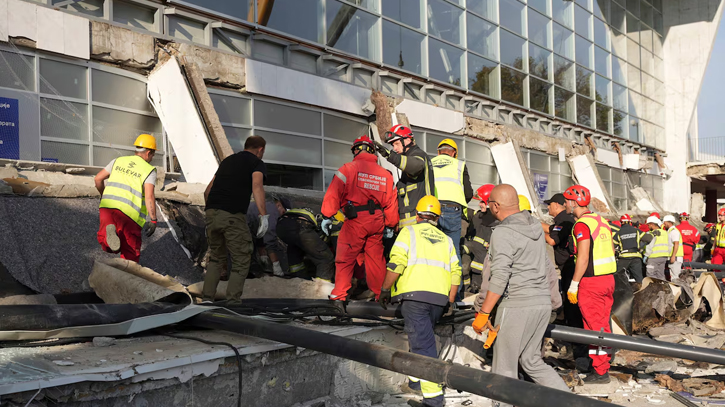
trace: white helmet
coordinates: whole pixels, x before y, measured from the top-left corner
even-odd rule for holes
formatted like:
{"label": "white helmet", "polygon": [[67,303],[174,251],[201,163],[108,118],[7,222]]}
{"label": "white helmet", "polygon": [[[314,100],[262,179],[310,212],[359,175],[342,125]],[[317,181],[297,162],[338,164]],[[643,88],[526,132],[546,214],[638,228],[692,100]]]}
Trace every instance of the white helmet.
{"label": "white helmet", "polygon": [[673,215],[667,215],[663,218],[663,222],[667,222],[676,223],[676,221]]}
{"label": "white helmet", "polygon": [[646,223],[649,224],[651,223],[656,225],[661,226],[661,222],[660,219],[654,216],[651,216],[647,218]]}

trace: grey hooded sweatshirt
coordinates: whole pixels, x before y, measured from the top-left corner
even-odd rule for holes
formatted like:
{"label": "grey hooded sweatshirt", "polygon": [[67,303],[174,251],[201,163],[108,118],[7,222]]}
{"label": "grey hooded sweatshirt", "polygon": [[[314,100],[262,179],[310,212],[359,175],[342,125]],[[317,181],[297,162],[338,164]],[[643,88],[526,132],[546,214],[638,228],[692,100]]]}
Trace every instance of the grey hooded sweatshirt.
{"label": "grey hooded sweatshirt", "polygon": [[491,258],[491,273],[489,290],[502,296],[500,307],[509,308],[545,305],[550,306],[551,300],[547,278],[547,257],[545,237],[540,223],[535,220],[526,210],[506,217],[493,231],[489,251]]}

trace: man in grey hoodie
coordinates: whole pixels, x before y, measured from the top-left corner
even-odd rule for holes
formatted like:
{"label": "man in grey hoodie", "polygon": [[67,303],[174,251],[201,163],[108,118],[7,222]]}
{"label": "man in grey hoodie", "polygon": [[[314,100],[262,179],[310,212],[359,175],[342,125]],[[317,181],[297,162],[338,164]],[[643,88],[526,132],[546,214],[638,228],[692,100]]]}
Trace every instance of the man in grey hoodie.
{"label": "man in grey hoodie", "polygon": [[[500,224],[494,228],[490,244],[491,272],[489,290],[473,325],[474,330],[480,334],[487,328],[494,328],[488,317],[499,299],[503,298],[498,308],[495,321],[499,328],[494,354],[492,372],[511,378],[518,377],[518,364],[538,384],[568,392],[569,388],[554,370],[543,362],[541,355],[541,345],[551,311],[551,301],[547,278],[546,243],[542,227],[527,211],[519,211],[517,192],[511,185],[503,184],[493,189],[489,203],[489,208]],[[497,407],[505,405],[494,401],[493,406]]]}

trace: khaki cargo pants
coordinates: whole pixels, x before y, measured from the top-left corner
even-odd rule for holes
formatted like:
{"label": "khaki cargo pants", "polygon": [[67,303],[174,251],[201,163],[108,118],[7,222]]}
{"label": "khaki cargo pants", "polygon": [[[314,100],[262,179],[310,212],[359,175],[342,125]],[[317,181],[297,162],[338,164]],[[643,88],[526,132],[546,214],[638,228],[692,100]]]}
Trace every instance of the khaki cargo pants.
{"label": "khaki cargo pants", "polygon": [[202,295],[203,299],[213,301],[222,272],[227,263],[229,253],[232,262],[226,295],[227,302],[240,302],[246,278],[249,271],[253,245],[251,233],[247,224],[246,217],[243,213],[232,214],[226,211],[217,209],[207,209],[205,213],[206,233],[210,252],[210,256],[205,275]]}

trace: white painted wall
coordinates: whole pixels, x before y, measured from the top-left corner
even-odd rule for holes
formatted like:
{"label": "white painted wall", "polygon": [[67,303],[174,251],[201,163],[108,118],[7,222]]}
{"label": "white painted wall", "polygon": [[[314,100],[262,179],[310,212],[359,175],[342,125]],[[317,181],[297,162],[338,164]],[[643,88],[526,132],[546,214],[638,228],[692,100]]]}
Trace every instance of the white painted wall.
{"label": "white painted wall", "polygon": [[[491,150],[502,184],[510,184],[515,188],[518,194],[526,196],[529,201],[533,203],[538,201],[533,200],[528,186],[527,179],[528,170],[520,163],[515,146],[511,141],[507,143],[491,146]],[[538,205],[532,204],[532,208],[534,212],[538,212]],[[527,173],[523,173],[526,169]]]}
{"label": "white painted wall", "polygon": [[722,15],[723,1],[697,0],[663,0],[664,14],[664,22],[667,33],[664,44],[665,88],[666,93],[665,110],[665,133],[667,157],[666,161],[672,171],[671,177],[664,182],[664,202],[660,203],[666,211],[678,212],[689,211],[690,197],[690,179],[686,176],[687,149],[686,135],[695,113],[697,100]]}
{"label": "white painted wall", "polygon": [[246,90],[250,92],[336,110],[362,116],[368,116],[363,112],[362,107],[371,96],[372,90],[352,85],[335,80],[321,77],[279,66],[253,60],[246,59]]}
{"label": "white painted wall", "polygon": [[611,211],[614,209],[609,206],[609,201],[603,187],[599,181],[597,169],[586,155],[579,155],[570,159],[571,166],[578,183],[588,188],[592,196],[598,199],[607,205]]}
{"label": "white painted wall", "polygon": [[608,166],[613,168],[622,169],[622,166],[620,165],[618,153],[600,148],[596,150],[596,160]]}
{"label": "white painted wall", "polygon": [[218,163],[201,118],[196,108],[193,97],[185,81],[176,58],[171,58],[163,65],[155,69],[149,76],[147,86],[149,98],[168,135],[178,159],[187,182],[207,184],[211,181],[218,167]]}
{"label": "white painted wall", "polygon": [[411,126],[420,127],[440,131],[446,133],[455,133],[465,129],[465,118],[463,113],[439,107],[416,101],[405,99],[395,108],[396,112],[406,114]]}

